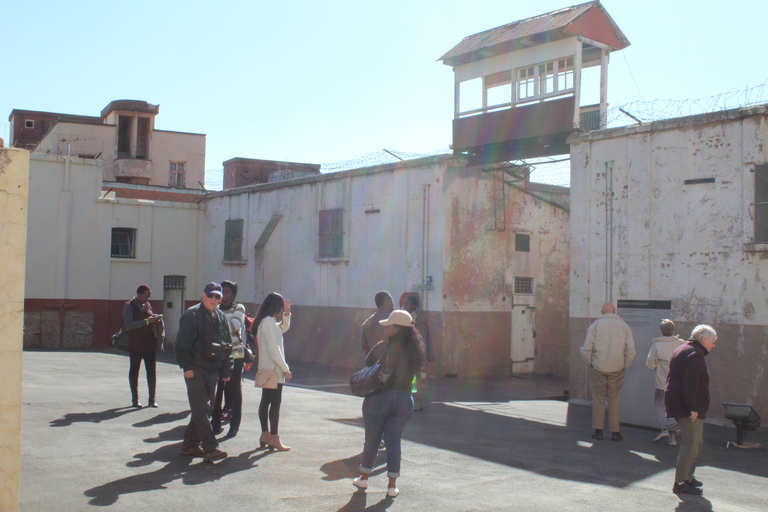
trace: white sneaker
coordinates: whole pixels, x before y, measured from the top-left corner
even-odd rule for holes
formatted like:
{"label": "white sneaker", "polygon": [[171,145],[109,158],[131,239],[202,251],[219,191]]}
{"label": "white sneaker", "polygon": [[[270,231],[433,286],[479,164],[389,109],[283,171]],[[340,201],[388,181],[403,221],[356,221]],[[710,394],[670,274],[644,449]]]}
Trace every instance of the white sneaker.
{"label": "white sneaker", "polygon": [[661,431],[653,440],[654,442],[658,442],[666,438],[670,437],[670,434],[667,432],[665,431]]}
{"label": "white sneaker", "polygon": [[363,479],[360,477],[358,477],[353,480],[353,485],[360,489],[367,489],[368,487],[368,481],[367,479]]}
{"label": "white sneaker", "polygon": [[393,498],[398,496],[400,492],[400,491],[398,488],[394,487],[390,487],[389,489],[388,487],[387,494],[388,496]]}
{"label": "white sneaker", "polygon": [[668,443],[670,447],[671,446],[677,446],[678,444],[676,440],[674,439],[670,439]]}

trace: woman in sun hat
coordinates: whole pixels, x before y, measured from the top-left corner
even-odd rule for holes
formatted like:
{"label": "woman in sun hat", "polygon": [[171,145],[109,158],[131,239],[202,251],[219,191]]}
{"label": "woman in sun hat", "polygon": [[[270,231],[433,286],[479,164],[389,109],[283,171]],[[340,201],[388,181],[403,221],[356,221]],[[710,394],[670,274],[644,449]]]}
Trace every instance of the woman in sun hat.
{"label": "woman in sun hat", "polygon": [[393,368],[393,381],[390,387],[376,392],[365,397],[362,408],[365,428],[365,440],[360,467],[361,475],[353,480],[353,484],[362,490],[368,487],[368,478],[373,470],[374,463],[382,438],[386,446],[388,486],[387,494],[391,497],[397,496],[400,492],[396,485],[396,480],[400,473],[401,457],[401,441],[402,433],[413,412],[414,405],[411,393],[411,384],[425,357],[421,337],[413,325],[411,315],[405,310],[394,310],[387,319],[379,321],[385,328],[385,340],[376,344],[367,355],[366,365],[370,366],[379,361],[384,362]]}

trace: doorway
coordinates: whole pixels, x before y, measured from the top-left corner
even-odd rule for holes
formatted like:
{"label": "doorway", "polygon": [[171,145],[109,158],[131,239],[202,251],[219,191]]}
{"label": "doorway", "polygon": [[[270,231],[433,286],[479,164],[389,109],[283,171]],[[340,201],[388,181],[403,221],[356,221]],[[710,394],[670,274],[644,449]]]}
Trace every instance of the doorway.
{"label": "doorway", "polygon": [[185,276],[173,275],[166,275],[164,279],[163,308],[163,313],[167,343],[175,346],[176,337],[178,332],[179,322],[180,318],[184,311]]}

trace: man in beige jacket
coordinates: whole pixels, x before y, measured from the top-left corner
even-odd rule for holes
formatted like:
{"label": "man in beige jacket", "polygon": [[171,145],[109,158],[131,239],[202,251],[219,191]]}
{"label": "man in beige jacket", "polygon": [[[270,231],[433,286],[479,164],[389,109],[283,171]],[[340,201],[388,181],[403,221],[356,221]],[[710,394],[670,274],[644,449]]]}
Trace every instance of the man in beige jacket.
{"label": "man in beige jacket", "polygon": [[615,313],[614,304],[606,302],[601,309],[602,316],[589,326],[584,344],[580,350],[585,362],[589,365],[591,382],[593,405],[593,439],[603,440],[603,428],[607,401],[609,429],[612,433],[612,440],[621,442],[619,410],[621,392],[626,368],[630,366],[636,354],[631,328]]}

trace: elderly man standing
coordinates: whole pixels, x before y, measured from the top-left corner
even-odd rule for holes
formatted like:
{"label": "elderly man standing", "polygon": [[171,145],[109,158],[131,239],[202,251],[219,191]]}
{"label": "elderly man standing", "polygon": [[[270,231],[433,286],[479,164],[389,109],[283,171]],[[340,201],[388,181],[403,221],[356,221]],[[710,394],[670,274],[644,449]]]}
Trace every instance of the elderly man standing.
{"label": "elderly man standing", "polygon": [[580,349],[583,358],[589,366],[592,386],[593,410],[592,422],[594,431],[591,438],[602,440],[607,399],[609,427],[613,441],[621,441],[619,412],[621,392],[626,368],[630,366],[636,354],[631,328],[615,313],[614,305],[606,301],[601,310],[602,316],[589,326],[584,344]]}
{"label": "elderly man standing", "polygon": [[717,339],[717,333],[711,326],[702,324],[694,327],[689,340],[674,351],[671,357],[665,392],[665,398],[667,417],[677,419],[682,439],[676,469],[673,492],[697,495],[703,494],[701,489],[702,483],[693,476],[703,444],[703,422],[710,403],[709,378],[705,357],[715,346]]}
{"label": "elderly man standing", "polygon": [[218,444],[208,417],[215,396],[216,388],[219,379],[228,383],[233,371],[233,358],[229,325],[225,315],[218,307],[222,298],[222,286],[213,282],[206,285],[202,294],[200,303],[188,309],[181,317],[175,348],[177,361],[184,373],[191,413],[190,422],[185,432],[181,450],[182,456],[203,457],[205,462],[213,462],[227,457],[226,453],[218,449]]}

